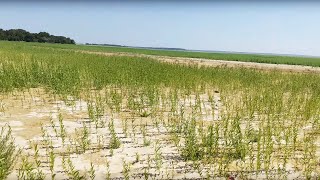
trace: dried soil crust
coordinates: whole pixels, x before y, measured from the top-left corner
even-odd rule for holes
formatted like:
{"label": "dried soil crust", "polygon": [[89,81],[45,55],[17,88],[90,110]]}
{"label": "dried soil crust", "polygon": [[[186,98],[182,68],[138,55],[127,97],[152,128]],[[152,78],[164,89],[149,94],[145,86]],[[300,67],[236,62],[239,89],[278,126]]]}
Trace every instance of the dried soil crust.
{"label": "dried soil crust", "polygon": [[108,56],[115,56],[138,57],[145,57],[157,60],[161,62],[173,63],[182,64],[198,65],[199,67],[203,66],[208,67],[222,67],[241,68],[241,67],[245,68],[249,68],[261,70],[267,70],[269,71],[274,70],[278,70],[286,72],[290,72],[313,73],[320,73],[320,67],[315,67],[298,65],[278,64],[259,63],[251,62],[232,61],[220,60],[207,59],[199,58],[175,57],[165,56],[150,55],[131,53],[112,53],[104,52],[84,51],[75,51],[78,52],[92,54],[96,54]]}

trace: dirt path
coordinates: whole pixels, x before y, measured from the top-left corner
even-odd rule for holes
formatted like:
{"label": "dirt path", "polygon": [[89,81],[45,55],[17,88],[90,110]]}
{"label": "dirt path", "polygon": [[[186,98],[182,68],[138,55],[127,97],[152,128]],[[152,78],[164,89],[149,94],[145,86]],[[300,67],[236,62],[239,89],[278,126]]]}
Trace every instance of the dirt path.
{"label": "dirt path", "polygon": [[131,53],[122,53],[124,52],[116,53],[103,52],[83,51],[76,51],[79,52],[92,54],[96,54],[108,56],[114,56],[145,57],[157,60],[163,62],[183,64],[191,64],[200,66],[213,67],[223,66],[224,67],[231,67],[235,68],[239,67],[259,69],[260,70],[279,70],[289,72],[293,72],[314,73],[320,73],[320,67],[315,67],[298,65],[276,64],[259,63],[251,62],[230,61],[222,60],[215,60],[199,58],[176,57],[164,56],[151,55]]}

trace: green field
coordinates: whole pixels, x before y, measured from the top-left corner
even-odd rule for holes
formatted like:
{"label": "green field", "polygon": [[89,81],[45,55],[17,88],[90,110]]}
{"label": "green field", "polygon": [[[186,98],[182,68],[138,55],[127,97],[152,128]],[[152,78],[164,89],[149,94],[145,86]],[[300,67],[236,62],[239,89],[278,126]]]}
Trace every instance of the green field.
{"label": "green field", "polygon": [[[262,71],[244,68],[202,67],[164,63],[146,57],[105,56],[68,51],[64,49],[115,52],[130,52],[147,54],[261,62],[299,64],[320,66],[320,59],[266,56],[204,53],[192,53],[169,51],[145,50],[125,48],[93,47],[76,45],[63,45],[11,42],[0,42],[0,125],[8,130],[8,126],[2,124],[15,122],[11,130],[1,132],[0,157],[0,178],[37,179],[49,178],[54,179],[110,179],[114,178],[131,179],[191,179],[195,178],[210,179],[237,177],[241,179],[318,179],[320,175],[320,76],[316,74],[292,73],[277,71]],[[28,129],[32,129],[32,133],[24,134]],[[20,147],[18,159],[15,154]]]}
{"label": "green field", "polygon": [[[274,64],[283,64],[298,65],[302,65],[318,67],[320,66],[320,58],[306,57],[295,57],[285,56],[265,55],[243,54],[234,54],[216,53],[194,52],[179,51],[165,50],[153,50],[133,48],[117,47],[96,46],[76,45],[70,45],[44,44],[34,43],[33,46],[42,47],[48,47],[61,49],[80,50],[90,51],[105,52],[122,52],[144,54],[151,55],[155,55],[175,57],[203,58],[207,59],[218,60],[239,61],[248,62],[269,63]],[[5,46],[4,45],[11,42],[1,42],[1,46]]]}

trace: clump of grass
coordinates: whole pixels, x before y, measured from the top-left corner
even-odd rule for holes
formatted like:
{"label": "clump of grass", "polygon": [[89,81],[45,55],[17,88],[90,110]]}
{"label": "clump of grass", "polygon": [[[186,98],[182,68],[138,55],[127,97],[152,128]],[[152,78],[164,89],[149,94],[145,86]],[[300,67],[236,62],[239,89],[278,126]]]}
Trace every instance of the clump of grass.
{"label": "clump of grass", "polygon": [[116,149],[120,147],[121,143],[119,139],[116,134],[114,125],[114,121],[112,118],[108,126],[109,128],[110,134],[111,132],[110,145],[109,143],[110,149]]}
{"label": "clump of grass", "polygon": [[28,156],[24,156],[21,158],[22,160],[21,164],[18,170],[17,178],[20,179],[34,179],[41,180],[45,179],[45,176],[43,172],[38,169],[37,165],[36,165],[29,160]]}
{"label": "clump of grass", "polygon": [[16,146],[14,144],[14,140],[12,136],[12,131],[10,127],[10,126],[7,125],[1,128],[0,137],[0,179],[4,179],[11,173],[16,162],[17,158],[20,153],[21,150],[18,150]]}
{"label": "clump of grass", "polygon": [[33,166],[33,164],[29,162],[27,157],[22,157],[22,160],[20,168],[18,169],[18,173],[17,178],[20,179],[36,179],[36,175],[34,171],[36,169]]}
{"label": "clump of grass", "polygon": [[192,119],[188,125],[186,126],[185,135],[185,144],[183,149],[182,150],[182,155],[185,159],[189,160],[193,160],[193,161],[201,159],[203,157],[203,153],[200,148],[196,131],[196,123],[195,119]]}

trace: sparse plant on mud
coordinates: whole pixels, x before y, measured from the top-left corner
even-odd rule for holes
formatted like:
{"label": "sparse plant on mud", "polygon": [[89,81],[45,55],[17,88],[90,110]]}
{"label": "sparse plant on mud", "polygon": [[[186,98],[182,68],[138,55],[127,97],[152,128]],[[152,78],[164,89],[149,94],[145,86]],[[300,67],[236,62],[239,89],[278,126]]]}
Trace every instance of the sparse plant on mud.
{"label": "sparse plant on mud", "polygon": [[60,136],[62,140],[63,146],[65,143],[65,139],[67,135],[65,127],[63,123],[63,118],[61,113],[59,113],[58,116],[60,128]]}
{"label": "sparse plant on mud", "polygon": [[140,128],[143,138],[143,145],[145,146],[149,146],[151,142],[147,137],[147,130],[146,125],[142,125]]}
{"label": "sparse plant on mud", "polygon": [[94,180],[96,176],[95,173],[95,169],[93,164],[91,161],[90,165],[89,174],[89,178],[92,180]]}
{"label": "sparse plant on mud", "polygon": [[89,137],[90,131],[89,133],[89,129],[85,123],[83,123],[83,128],[79,130],[75,129],[78,138],[77,139],[78,144],[79,144],[83,152],[85,152],[89,148],[91,141]]}
{"label": "sparse plant on mud", "polygon": [[123,132],[126,138],[128,134],[128,122],[127,118],[122,121]]}
{"label": "sparse plant on mud", "polygon": [[158,139],[155,143],[155,145],[154,149],[155,153],[154,152],[155,156],[155,161],[157,170],[160,171],[160,167],[161,168],[163,163],[162,159],[161,144],[160,146],[159,141]]}
{"label": "sparse plant on mud", "polygon": [[135,161],[136,163],[140,161],[140,156],[138,152],[136,152],[135,155]]}
{"label": "sparse plant on mud", "polygon": [[110,163],[107,159],[106,162],[106,180],[110,180],[111,178],[110,167]]}
{"label": "sparse plant on mud", "polygon": [[[59,134],[57,129],[55,125],[52,117],[50,115],[50,124],[52,129],[54,130],[56,137],[59,137]],[[60,127],[61,127],[61,126],[60,125]]]}
{"label": "sparse plant on mud", "polygon": [[122,172],[124,176],[124,178],[125,180],[129,180],[130,179],[131,165],[128,161],[127,163],[123,158],[122,162],[123,164],[123,168]]}
{"label": "sparse plant on mud", "polygon": [[37,143],[32,144],[30,141],[30,145],[33,145],[34,154],[35,168],[37,172],[37,175],[39,179],[43,179],[45,178],[45,174],[43,172],[40,167],[41,165],[41,160],[39,158],[39,148]]}
{"label": "sparse plant on mud", "polygon": [[97,135],[97,142],[98,140],[97,144],[98,150],[101,151],[104,146],[104,142],[103,135]]}
{"label": "sparse plant on mud", "polygon": [[49,166],[51,174],[51,179],[54,180],[56,175],[54,170],[55,162],[56,155],[54,153],[54,148],[52,144],[52,142],[51,140],[49,155],[48,154],[49,158]]}
{"label": "sparse plant on mud", "polygon": [[80,171],[76,169],[72,162],[70,157],[68,157],[67,162],[68,166],[67,170],[68,169],[67,173],[70,179],[78,180],[82,180],[85,179],[85,176],[80,174]]}

